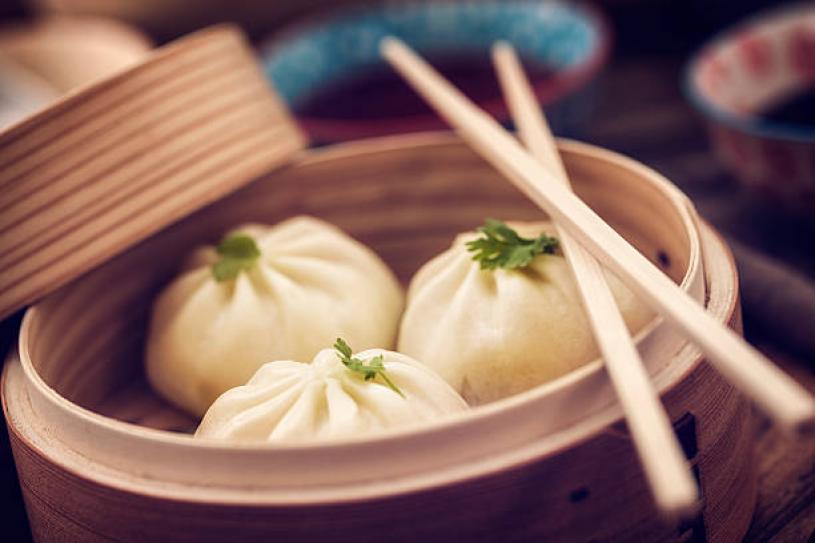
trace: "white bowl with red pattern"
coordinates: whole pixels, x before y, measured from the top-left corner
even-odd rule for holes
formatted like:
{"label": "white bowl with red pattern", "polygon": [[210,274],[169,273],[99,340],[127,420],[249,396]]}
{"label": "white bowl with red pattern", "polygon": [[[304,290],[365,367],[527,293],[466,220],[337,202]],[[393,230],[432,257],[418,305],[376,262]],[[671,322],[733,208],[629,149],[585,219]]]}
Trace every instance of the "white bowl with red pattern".
{"label": "white bowl with red pattern", "polygon": [[740,180],[751,188],[798,209],[815,207],[815,125],[769,119],[764,115],[767,110],[784,99],[815,88],[815,3],[792,5],[760,14],[723,33],[704,46],[690,62],[686,75],[686,92],[690,100],[705,115],[713,146],[721,160]]}

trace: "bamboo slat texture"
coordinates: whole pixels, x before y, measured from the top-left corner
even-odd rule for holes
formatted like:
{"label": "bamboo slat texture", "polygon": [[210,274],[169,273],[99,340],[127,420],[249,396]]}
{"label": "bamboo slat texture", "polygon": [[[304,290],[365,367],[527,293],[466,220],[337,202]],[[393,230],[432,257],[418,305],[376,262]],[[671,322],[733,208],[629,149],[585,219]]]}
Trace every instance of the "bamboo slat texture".
{"label": "bamboo slat texture", "polygon": [[80,90],[55,105],[0,134],[0,319],[6,316],[184,216],[234,190],[282,162],[304,146],[304,139],[257,67],[252,53],[240,32],[228,25],[201,31],[158,50],[136,67]]}

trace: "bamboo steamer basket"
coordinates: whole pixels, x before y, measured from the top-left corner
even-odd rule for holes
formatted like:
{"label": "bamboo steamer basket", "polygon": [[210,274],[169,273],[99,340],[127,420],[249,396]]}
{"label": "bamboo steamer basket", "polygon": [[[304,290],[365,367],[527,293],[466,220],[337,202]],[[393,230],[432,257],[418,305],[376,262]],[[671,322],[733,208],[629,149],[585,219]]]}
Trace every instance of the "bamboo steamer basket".
{"label": "bamboo steamer basket", "polygon": [[150,34],[165,38],[172,38],[205,26],[228,20],[238,24],[252,35],[259,35],[296,18],[361,3],[367,0],[300,0],[296,2],[285,1],[271,2],[264,0],[241,0],[237,2],[225,0],[28,0],[25,2],[38,12],[57,15],[90,15],[114,18],[148,30]]}
{"label": "bamboo steamer basket", "polygon": [[[450,245],[454,235],[480,224],[486,216],[538,220],[543,214],[453,135],[425,134],[357,142],[301,153],[297,159],[157,233],[40,301],[25,314],[18,349],[4,367],[2,393],[12,446],[35,539],[39,541],[412,541],[419,539],[461,541],[734,541],[747,531],[756,492],[751,460],[751,424],[749,403],[707,365],[698,350],[657,319],[637,336],[639,348],[676,428],[704,495],[699,518],[680,525],[657,516],[610,385],[599,360],[538,388],[419,429],[322,445],[238,446],[195,440],[189,435],[197,423],[156,397],[144,380],[142,353],[151,301],[174,274],[186,253],[196,244],[217,241],[226,229],[245,220],[273,223],[300,212],[324,218],[373,248],[405,283],[423,262]],[[573,142],[559,143],[577,193],[721,321],[740,328],[736,271],[728,248],[710,227],[698,221],[687,199],[658,174],[633,161],[599,148]]]}

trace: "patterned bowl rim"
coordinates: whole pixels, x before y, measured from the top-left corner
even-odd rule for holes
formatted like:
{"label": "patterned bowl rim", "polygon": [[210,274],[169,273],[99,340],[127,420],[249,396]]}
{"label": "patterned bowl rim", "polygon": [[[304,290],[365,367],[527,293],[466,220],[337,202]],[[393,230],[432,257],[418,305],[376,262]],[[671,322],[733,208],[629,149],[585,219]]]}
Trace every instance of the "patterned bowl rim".
{"label": "patterned bowl rim", "polygon": [[[611,54],[613,39],[613,30],[605,14],[595,5],[582,1],[546,0],[552,4],[573,9],[596,34],[595,45],[587,55],[573,66],[553,71],[551,76],[533,83],[533,88],[538,101],[543,105],[552,103],[585,85],[595,77],[606,63]],[[312,117],[295,114],[299,124],[311,135],[336,140],[381,135],[386,126],[388,133],[411,132],[431,129],[441,122],[432,114],[425,114],[377,119],[337,119],[325,117]],[[355,12],[403,5],[410,6],[418,4],[418,0],[403,0],[398,2],[379,4],[364,3],[348,9],[342,9],[290,24],[272,35],[260,41],[257,49],[264,65],[267,58],[284,46],[288,38],[305,34]],[[479,107],[503,121],[508,117],[508,111],[502,97],[477,102]],[[421,4],[457,4],[457,0],[428,0]],[[537,4],[524,0],[517,0],[517,3]]]}
{"label": "patterned bowl rim", "polygon": [[719,32],[703,44],[693,55],[685,67],[682,86],[686,97],[693,106],[707,117],[727,127],[750,135],[759,137],[808,143],[815,142],[815,128],[789,123],[773,121],[760,116],[743,117],[730,112],[713,102],[696,84],[696,79],[701,63],[718,48],[746,30],[759,27],[778,20],[792,17],[803,12],[815,14],[815,5],[808,2],[801,2],[763,10]]}

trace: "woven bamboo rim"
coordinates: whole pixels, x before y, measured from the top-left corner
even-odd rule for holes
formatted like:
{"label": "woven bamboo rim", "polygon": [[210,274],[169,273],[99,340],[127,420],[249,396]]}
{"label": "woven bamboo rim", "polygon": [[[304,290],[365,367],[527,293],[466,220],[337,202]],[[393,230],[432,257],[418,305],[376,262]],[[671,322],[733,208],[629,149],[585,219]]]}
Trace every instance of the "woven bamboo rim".
{"label": "woven bamboo rim", "polygon": [[257,67],[254,57],[240,31],[228,25],[204,30],[155,51],[147,60],[131,69],[75,92],[51,107],[0,134],[0,319],[42,296],[184,216],[234,190],[277,165],[305,145],[303,137]]}

